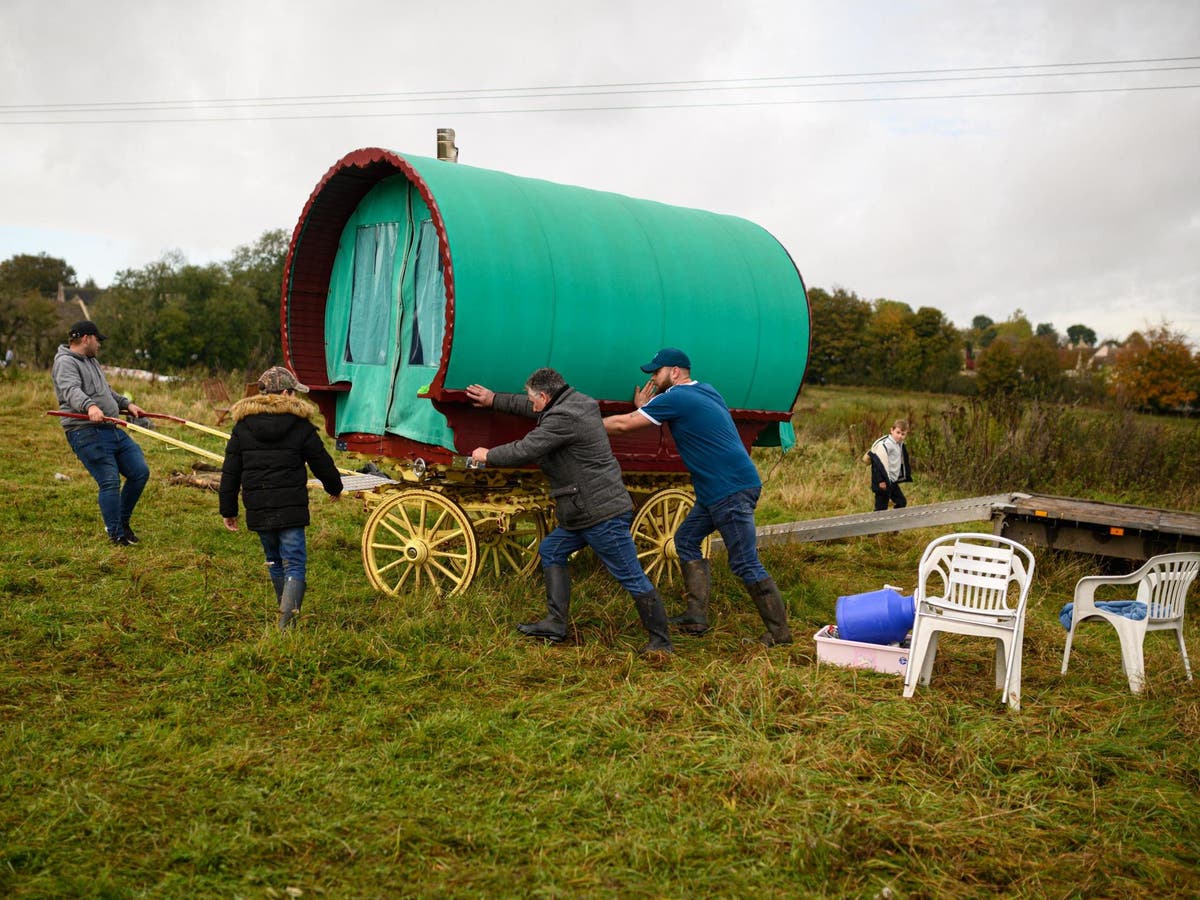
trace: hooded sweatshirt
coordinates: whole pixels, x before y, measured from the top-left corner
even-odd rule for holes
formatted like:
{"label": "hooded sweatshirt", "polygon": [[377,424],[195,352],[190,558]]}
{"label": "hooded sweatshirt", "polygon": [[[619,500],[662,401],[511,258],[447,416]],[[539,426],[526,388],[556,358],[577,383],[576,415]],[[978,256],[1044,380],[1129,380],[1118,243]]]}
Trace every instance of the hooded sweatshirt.
{"label": "hooded sweatshirt", "polygon": [[[97,360],[74,352],[65,343],[58,347],[52,367],[52,377],[60,412],[85,413],[91,405],[98,405],[105,416],[115,418],[128,407],[130,400],[123,395],[118,394],[110,388]],[[65,431],[81,428],[95,427],[98,423],[65,417],[60,420]]]}

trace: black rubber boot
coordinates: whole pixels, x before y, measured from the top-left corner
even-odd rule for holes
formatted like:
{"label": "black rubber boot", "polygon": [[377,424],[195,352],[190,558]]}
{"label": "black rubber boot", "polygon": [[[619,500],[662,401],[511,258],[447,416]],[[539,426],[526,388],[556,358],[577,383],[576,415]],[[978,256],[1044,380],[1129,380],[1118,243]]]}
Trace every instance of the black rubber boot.
{"label": "black rubber boot", "polygon": [[748,586],[748,590],[767,628],[766,632],[758,640],[767,647],[779,644],[790,644],[793,640],[787,621],[786,609],[779,591],[773,579],[768,578]]}
{"label": "black rubber boot", "polygon": [[638,613],[642,623],[649,635],[649,642],[639,650],[639,655],[654,652],[673,653],[674,649],[669,636],[668,623],[664,605],[656,589],[633,596]]}
{"label": "black rubber boot", "polygon": [[670,618],[669,623],[683,633],[697,636],[706,633],[709,629],[708,608],[711,591],[711,579],[710,564],[706,559],[682,562],[682,569],[684,585],[684,598],[687,604],[684,613]]}
{"label": "black rubber boot", "polygon": [[550,566],[543,569],[547,595],[547,616],[538,622],[518,624],[517,629],[523,634],[557,643],[563,641],[567,635],[570,598],[570,581],[568,569],[564,566]]}
{"label": "black rubber boot", "polygon": [[282,571],[278,572],[268,567],[268,573],[274,589],[277,601],[281,602],[285,583],[285,576]]}
{"label": "black rubber boot", "polygon": [[285,582],[280,599],[278,627],[282,631],[289,627],[295,615],[299,612],[305,591],[306,585],[304,580],[289,578]]}

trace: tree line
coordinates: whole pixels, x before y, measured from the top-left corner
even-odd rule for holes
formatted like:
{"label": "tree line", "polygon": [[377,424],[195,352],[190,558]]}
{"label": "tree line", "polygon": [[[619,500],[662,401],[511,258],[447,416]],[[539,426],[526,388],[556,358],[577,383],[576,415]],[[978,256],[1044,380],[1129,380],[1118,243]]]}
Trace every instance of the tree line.
{"label": "tree line", "polygon": [[996,322],[985,316],[976,316],[968,329],[958,329],[937,309],[923,306],[914,311],[908,304],[884,298],[868,301],[840,287],[830,292],[816,286],[808,291],[812,319],[808,383],[872,386],[995,397],[1072,402],[1114,402],[1124,407],[1157,411],[1190,409],[1200,397],[1200,358],[1185,337],[1166,324],[1131,334],[1123,343],[1112,342],[1100,356],[1095,330],[1083,324],[1072,324],[1063,335],[1050,323],[1033,324],[1019,308],[1006,322]]}
{"label": "tree line", "polygon": [[[1050,323],[1032,324],[1020,309],[1004,322],[976,315],[969,328],[957,329],[939,309],[882,298],[867,300],[846,289],[808,288],[811,317],[811,342],[806,382],[1079,402],[1114,401],[1128,407],[1164,410],[1194,405],[1200,395],[1200,359],[1185,338],[1166,325],[1134,333],[1099,367],[1095,365],[1096,331],[1082,323],[1073,324],[1062,334]],[[103,357],[107,363],[162,372],[257,370],[280,361],[279,312],[280,285],[289,240],[286,232],[277,228],[234,250],[228,261],[195,266],[175,251],[141,268],[120,271],[109,288],[77,282],[75,270],[64,260],[46,255],[17,255],[0,263],[0,355],[12,348],[17,359],[36,367],[48,367],[69,323],[87,314],[108,336]]]}
{"label": "tree line", "polygon": [[257,370],[280,361],[279,310],[281,279],[290,236],[281,229],[266,231],[253,243],[237,247],[227,261],[201,265],[191,264],[177,251],[143,267],[119,271],[110,287],[101,290],[94,282],[78,283],[75,270],[64,260],[44,254],[14,256],[0,263],[0,354],[10,347],[22,362],[37,367],[48,367],[71,322],[86,317],[94,320],[105,334],[104,361],[109,364],[151,370],[161,374],[198,370],[212,371]]}

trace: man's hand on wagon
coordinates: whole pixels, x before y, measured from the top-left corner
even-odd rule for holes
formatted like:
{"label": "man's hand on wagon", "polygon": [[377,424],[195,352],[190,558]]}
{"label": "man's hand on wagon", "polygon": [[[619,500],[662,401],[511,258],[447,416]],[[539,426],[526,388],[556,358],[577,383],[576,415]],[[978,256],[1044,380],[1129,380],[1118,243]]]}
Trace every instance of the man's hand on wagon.
{"label": "man's hand on wagon", "polygon": [[640,408],[652,399],[656,392],[656,388],[652,377],[640,388],[635,389],[633,400],[634,408]]}
{"label": "man's hand on wagon", "polygon": [[486,465],[488,453],[488,448],[478,447],[472,451],[471,458],[473,460],[477,463]]}
{"label": "man's hand on wagon", "polygon": [[479,384],[472,384],[467,386],[466,393],[476,407],[490,408],[493,404],[495,395],[493,391]]}

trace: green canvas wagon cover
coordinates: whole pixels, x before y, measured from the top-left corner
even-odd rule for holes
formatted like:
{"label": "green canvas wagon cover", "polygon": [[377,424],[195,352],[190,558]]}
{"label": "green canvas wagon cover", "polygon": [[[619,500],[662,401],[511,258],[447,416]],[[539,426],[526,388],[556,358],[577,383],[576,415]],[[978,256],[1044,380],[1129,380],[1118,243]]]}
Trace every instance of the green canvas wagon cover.
{"label": "green canvas wagon cover", "polygon": [[[373,148],[353,151],[335,164],[314,189],[296,226],[285,266],[281,321],[286,361],[310,388],[331,432],[348,449],[394,457],[442,460],[519,436],[531,423],[475,410],[465,398],[466,385],[478,382],[498,391],[521,392],[528,373],[544,365],[558,369],[572,386],[601,400],[606,413],[627,410],[643,364],[662,346],[682,347],[692,358],[694,378],[712,383],[724,395],[747,443],[790,443],[790,414],[806,368],[809,343],[809,310],[802,280],[790,256],[770,233],[744,219]],[[640,431],[614,447],[625,468],[678,469],[678,460],[665,429],[662,436]]]}

